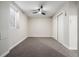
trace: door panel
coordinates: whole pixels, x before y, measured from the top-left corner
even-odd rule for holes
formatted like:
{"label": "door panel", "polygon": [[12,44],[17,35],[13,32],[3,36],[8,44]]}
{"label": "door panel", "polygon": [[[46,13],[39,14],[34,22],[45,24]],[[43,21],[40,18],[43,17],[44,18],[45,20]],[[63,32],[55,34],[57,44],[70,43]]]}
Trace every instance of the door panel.
{"label": "door panel", "polygon": [[64,44],[64,14],[62,12],[59,16],[58,14],[57,21],[57,25],[58,29],[56,30],[58,31],[57,34],[58,32],[57,36],[58,34],[57,39],[61,44]]}

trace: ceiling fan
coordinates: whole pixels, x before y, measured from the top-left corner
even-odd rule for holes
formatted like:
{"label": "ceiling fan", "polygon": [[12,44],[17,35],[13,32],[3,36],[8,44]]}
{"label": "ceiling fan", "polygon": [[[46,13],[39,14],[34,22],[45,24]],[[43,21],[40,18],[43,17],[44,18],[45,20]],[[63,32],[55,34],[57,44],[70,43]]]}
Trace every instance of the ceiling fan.
{"label": "ceiling fan", "polygon": [[33,14],[41,13],[42,15],[46,15],[46,11],[43,10],[43,5],[41,3],[41,5],[38,9],[34,10],[33,9]]}

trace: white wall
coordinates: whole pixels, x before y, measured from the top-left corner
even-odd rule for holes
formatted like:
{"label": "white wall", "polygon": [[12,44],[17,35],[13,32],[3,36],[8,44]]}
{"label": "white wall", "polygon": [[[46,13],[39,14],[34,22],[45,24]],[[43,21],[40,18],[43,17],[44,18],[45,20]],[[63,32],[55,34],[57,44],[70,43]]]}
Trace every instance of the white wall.
{"label": "white wall", "polygon": [[77,47],[77,6],[75,2],[70,2],[70,7],[69,12],[70,10],[69,17],[69,39],[70,41],[69,40],[70,44],[70,49],[75,49],[76,51]]}
{"label": "white wall", "polygon": [[[28,33],[27,29],[28,23],[27,25],[28,21],[28,20],[26,16],[20,11],[19,12],[19,19],[16,19],[16,27],[14,27],[10,26],[9,29],[9,39],[10,41],[9,42],[11,47],[18,42],[28,37],[28,35],[27,31]],[[17,37],[16,38],[16,36],[17,36]]]}
{"label": "white wall", "polygon": [[[52,19],[52,23],[53,25],[57,26],[57,21],[55,21],[56,18],[58,14],[62,12],[63,10],[65,13],[64,26],[64,44],[63,45],[68,48],[71,49],[75,50],[76,48],[77,50],[77,8],[75,4],[75,2],[67,2],[54,16]],[[57,29],[55,29],[52,25],[52,28],[53,37],[57,38],[56,31],[57,33]],[[54,35],[54,32],[53,34],[54,30],[56,30],[55,33]],[[53,23],[54,21],[54,24]]]}
{"label": "white wall", "polygon": [[18,17],[15,21],[17,22],[14,24],[18,24],[14,27],[11,25],[12,19],[11,17],[10,19],[10,6],[11,2],[0,2],[0,30],[1,34],[0,47],[0,56],[4,56],[7,52],[8,54],[8,50],[9,50],[15,46],[16,45],[23,40],[28,37],[28,32],[27,34],[28,30],[27,28],[28,24],[27,26],[28,21],[27,16],[26,16],[19,10],[18,9],[19,15],[19,19]]}
{"label": "white wall", "polygon": [[77,2],[77,9],[78,7],[77,11],[78,13],[77,12],[78,17],[77,24],[78,29],[77,27],[78,33],[77,32],[78,36],[77,34],[78,41],[77,39],[78,45],[78,51],[79,49],[79,2]]}
{"label": "white wall", "polygon": [[49,18],[32,18],[30,19],[29,20],[29,27],[28,25],[29,29],[29,37],[51,37],[52,35],[51,31],[52,33],[52,22],[50,21],[53,21]]}
{"label": "white wall", "polygon": [[8,35],[9,23],[8,25],[9,21],[9,3],[11,2],[0,2],[0,55],[1,55],[8,50],[9,46],[8,39]]}

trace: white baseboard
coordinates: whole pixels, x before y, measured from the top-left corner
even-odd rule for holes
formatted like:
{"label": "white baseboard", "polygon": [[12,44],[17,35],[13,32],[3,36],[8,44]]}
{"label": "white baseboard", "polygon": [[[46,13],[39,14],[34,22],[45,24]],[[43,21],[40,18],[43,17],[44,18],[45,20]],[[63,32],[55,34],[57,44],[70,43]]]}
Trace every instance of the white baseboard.
{"label": "white baseboard", "polygon": [[7,55],[10,51],[12,49],[16,46],[27,38],[29,37],[26,37],[24,38],[23,39],[19,41],[8,49],[8,51],[7,51],[0,56],[1,57],[3,57]]}
{"label": "white baseboard", "polygon": [[[70,48],[65,44],[61,44],[68,49]],[[53,38],[58,41],[53,35],[52,38]],[[60,43],[60,42],[59,41],[59,43]]]}
{"label": "white baseboard", "polygon": [[54,38],[56,41],[57,39],[57,38],[53,36],[51,37]]}
{"label": "white baseboard", "polygon": [[15,44],[9,48],[9,50],[13,49],[13,48],[23,41],[27,38],[29,37],[26,37],[24,38],[23,39],[19,41]]}
{"label": "white baseboard", "polygon": [[68,49],[70,48],[65,44],[63,44],[65,48],[66,47]]}
{"label": "white baseboard", "polygon": [[27,36],[30,37],[52,37],[50,36]]}
{"label": "white baseboard", "polygon": [[1,57],[3,57],[7,55],[10,51],[9,49],[8,51],[7,51],[0,56]]}
{"label": "white baseboard", "polygon": [[69,47],[69,50],[77,50],[79,49],[75,48]]}

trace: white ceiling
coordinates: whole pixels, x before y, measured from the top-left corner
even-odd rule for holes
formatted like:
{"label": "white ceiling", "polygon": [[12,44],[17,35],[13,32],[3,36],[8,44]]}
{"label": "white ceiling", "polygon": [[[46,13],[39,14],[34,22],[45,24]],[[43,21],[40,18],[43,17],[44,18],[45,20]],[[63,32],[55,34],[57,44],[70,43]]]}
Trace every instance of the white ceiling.
{"label": "white ceiling", "polygon": [[[15,3],[28,15],[26,16],[33,17],[49,17],[53,16],[54,13],[62,7],[65,2],[63,1],[16,1]],[[44,7],[43,10],[47,11],[46,14],[47,15],[38,14],[40,13],[35,14],[31,13],[34,12],[32,10],[38,9],[41,3],[42,3]]]}

